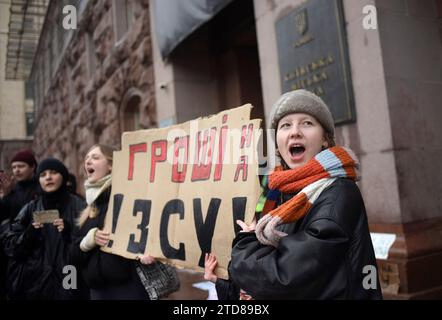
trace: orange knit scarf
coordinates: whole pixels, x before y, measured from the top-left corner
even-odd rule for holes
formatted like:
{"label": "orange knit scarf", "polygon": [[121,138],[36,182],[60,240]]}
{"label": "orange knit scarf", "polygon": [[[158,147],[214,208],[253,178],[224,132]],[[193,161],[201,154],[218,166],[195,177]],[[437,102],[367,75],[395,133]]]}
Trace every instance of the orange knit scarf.
{"label": "orange knit scarf", "polygon": [[289,194],[298,193],[289,200],[278,207],[272,209],[272,205],[276,206],[276,201],[268,201],[264,206],[264,211],[265,215],[258,221],[255,232],[259,241],[263,244],[277,246],[281,237],[285,236],[286,234],[275,229],[278,225],[293,222],[305,216],[311,208],[314,202],[322,192],[326,188],[330,185],[338,178],[346,178],[357,180],[359,163],[357,158],[351,150],[347,148],[337,146],[323,150],[301,167],[288,170],[283,170],[278,166],[270,176],[269,183],[270,192],[274,190]]}

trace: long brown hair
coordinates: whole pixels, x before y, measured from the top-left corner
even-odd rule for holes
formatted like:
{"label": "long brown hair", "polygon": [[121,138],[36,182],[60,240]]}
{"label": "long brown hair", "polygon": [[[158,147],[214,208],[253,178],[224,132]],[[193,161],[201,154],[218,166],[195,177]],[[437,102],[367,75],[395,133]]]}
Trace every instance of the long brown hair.
{"label": "long brown hair", "polygon": [[[93,149],[98,147],[101,153],[102,153],[109,163],[111,166],[113,163],[113,153],[117,149],[113,147],[108,145],[102,144],[95,144],[89,148],[86,153],[86,155]],[[92,204],[93,205],[88,205],[82,212],[78,220],[78,225],[81,227],[88,218],[93,218],[97,217],[98,213],[98,209]]]}

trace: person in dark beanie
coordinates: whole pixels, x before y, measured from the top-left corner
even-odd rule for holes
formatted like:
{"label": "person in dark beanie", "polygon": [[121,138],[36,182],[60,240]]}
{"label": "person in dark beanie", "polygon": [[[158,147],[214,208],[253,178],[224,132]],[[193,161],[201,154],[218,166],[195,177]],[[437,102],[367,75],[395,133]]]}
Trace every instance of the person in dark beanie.
{"label": "person in dark beanie", "polygon": [[[75,283],[63,288],[65,275],[62,270],[68,264],[67,257],[72,241],[72,230],[79,215],[86,205],[82,199],[68,191],[66,184],[68,179],[68,171],[62,162],[54,158],[47,158],[40,163],[37,169],[37,174],[42,191],[41,196],[24,206],[16,218],[4,241],[5,251],[10,260],[8,267],[8,293],[10,299],[39,299],[49,300],[56,299],[67,300],[88,297],[83,295],[87,290],[79,287],[80,283]],[[41,214],[51,215],[56,214],[50,222],[43,223],[35,220]]]}
{"label": "person in dark beanie", "polygon": [[[13,221],[15,217],[24,205],[28,202],[36,198],[40,189],[37,179],[35,177],[35,171],[37,166],[37,162],[33,154],[30,150],[22,150],[15,154],[10,161],[13,175],[13,180],[8,177],[4,172],[0,173],[0,178],[3,187],[4,195],[1,201],[1,214],[2,212],[1,220],[9,218],[10,221]],[[15,185],[13,182],[14,179]]]}
{"label": "person in dark beanie", "polygon": [[[10,224],[15,218],[24,205],[37,197],[40,191],[39,184],[35,176],[35,172],[37,163],[32,151],[26,149],[18,152],[13,156],[10,162],[13,175],[12,179],[4,172],[0,172],[0,182],[2,186],[4,194],[2,199],[0,199],[0,242],[9,230]],[[5,299],[5,276],[7,263],[7,258],[2,250],[0,250],[0,299]]]}
{"label": "person in dark beanie", "polygon": [[[334,134],[335,130],[332,114],[321,98],[306,90],[295,90],[282,95],[273,106],[270,118],[270,128],[276,131],[277,155],[282,162],[269,176],[268,189],[261,217],[249,225],[240,220],[236,221],[243,230],[234,238],[230,264],[228,269],[232,282],[254,299],[382,299],[373,246],[371,241],[363,199],[356,183],[359,177],[359,161],[350,149],[335,145]],[[371,275],[366,274],[366,266],[371,266]]]}

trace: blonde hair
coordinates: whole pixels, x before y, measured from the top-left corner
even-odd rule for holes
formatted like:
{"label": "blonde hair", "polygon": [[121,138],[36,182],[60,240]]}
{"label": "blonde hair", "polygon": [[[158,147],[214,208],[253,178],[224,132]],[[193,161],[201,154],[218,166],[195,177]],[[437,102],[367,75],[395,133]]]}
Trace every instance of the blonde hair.
{"label": "blonde hair", "polygon": [[93,205],[88,205],[81,213],[77,221],[77,225],[81,228],[83,226],[87,219],[92,218],[90,219],[97,217],[98,215],[98,209]]}
{"label": "blonde hair", "polygon": [[[85,222],[88,218],[94,218],[98,216],[99,211],[97,207],[93,204],[92,205],[88,205],[82,212],[77,222],[78,226],[82,227]],[[108,145],[102,144],[94,144],[94,145],[90,147],[86,153],[86,155],[93,149],[98,147],[99,148],[101,153],[102,153],[109,163],[111,166],[113,163],[113,153],[117,149],[113,147]]]}

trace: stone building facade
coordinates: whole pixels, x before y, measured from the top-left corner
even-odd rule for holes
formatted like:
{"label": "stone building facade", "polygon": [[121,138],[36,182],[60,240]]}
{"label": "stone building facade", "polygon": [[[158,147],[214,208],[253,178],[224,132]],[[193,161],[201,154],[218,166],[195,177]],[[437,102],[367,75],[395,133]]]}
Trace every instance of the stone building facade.
{"label": "stone building facade", "polygon": [[[149,0],[59,0],[50,1],[31,76],[35,86],[36,122],[35,138],[33,146],[38,159],[51,156],[61,159],[77,178],[77,191],[83,193],[84,172],[83,167],[83,158],[89,148],[96,143],[104,143],[120,149],[121,132],[156,127],[156,105],[154,93],[154,80],[151,41]],[[192,287],[193,283],[202,281],[201,274],[183,270],[179,272],[181,280],[181,289],[168,299],[206,299],[207,292]],[[62,27],[62,8],[67,5],[75,5],[78,23],[76,30],[67,30]]]}
{"label": "stone building facade", "polygon": [[[71,1],[51,1],[34,64],[32,78],[35,84],[36,112],[35,149],[39,157],[52,155],[64,160],[71,171],[82,181],[82,158],[91,145],[98,142],[119,146],[122,131],[174,124],[250,102],[256,106],[253,116],[267,120],[273,103],[282,93],[277,40],[275,25],[282,16],[311,1],[307,0],[234,0],[210,21],[196,29],[166,59],[162,57],[156,41],[154,5],[162,0],[103,0]],[[338,143],[352,148],[360,158],[362,166],[362,179],[359,185],[365,201],[371,231],[396,236],[386,258],[378,261],[385,298],[411,299],[442,297],[442,241],[440,235],[442,231],[442,171],[437,169],[437,159],[441,158],[442,112],[440,106],[442,87],[442,0],[359,0],[341,0],[343,11],[356,121],[340,125],[336,130]],[[68,31],[61,28],[61,7],[67,3],[76,5],[78,13],[78,29]],[[377,28],[368,30],[363,27],[363,8],[368,5],[377,7]]]}
{"label": "stone building facade", "polygon": [[[64,161],[70,171],[76,175],[81,187],[83,179],[83,158],[89,147],[96,143],[108,144],[119,148],[122,132],[143,128],[149,128],[156,125],[153,75],[149,15],[149,1],[145,0],[92,0],[90,1],[51,1],[48,10],[35,59],[31,77],[35,85],[36,121],[34,148],[39,159],[49,156],[54,156]],[[71,30],[63,28],[63,18],[68,16],[61,11],[67,4],[76,6],[77,18],[77,28]]]}

